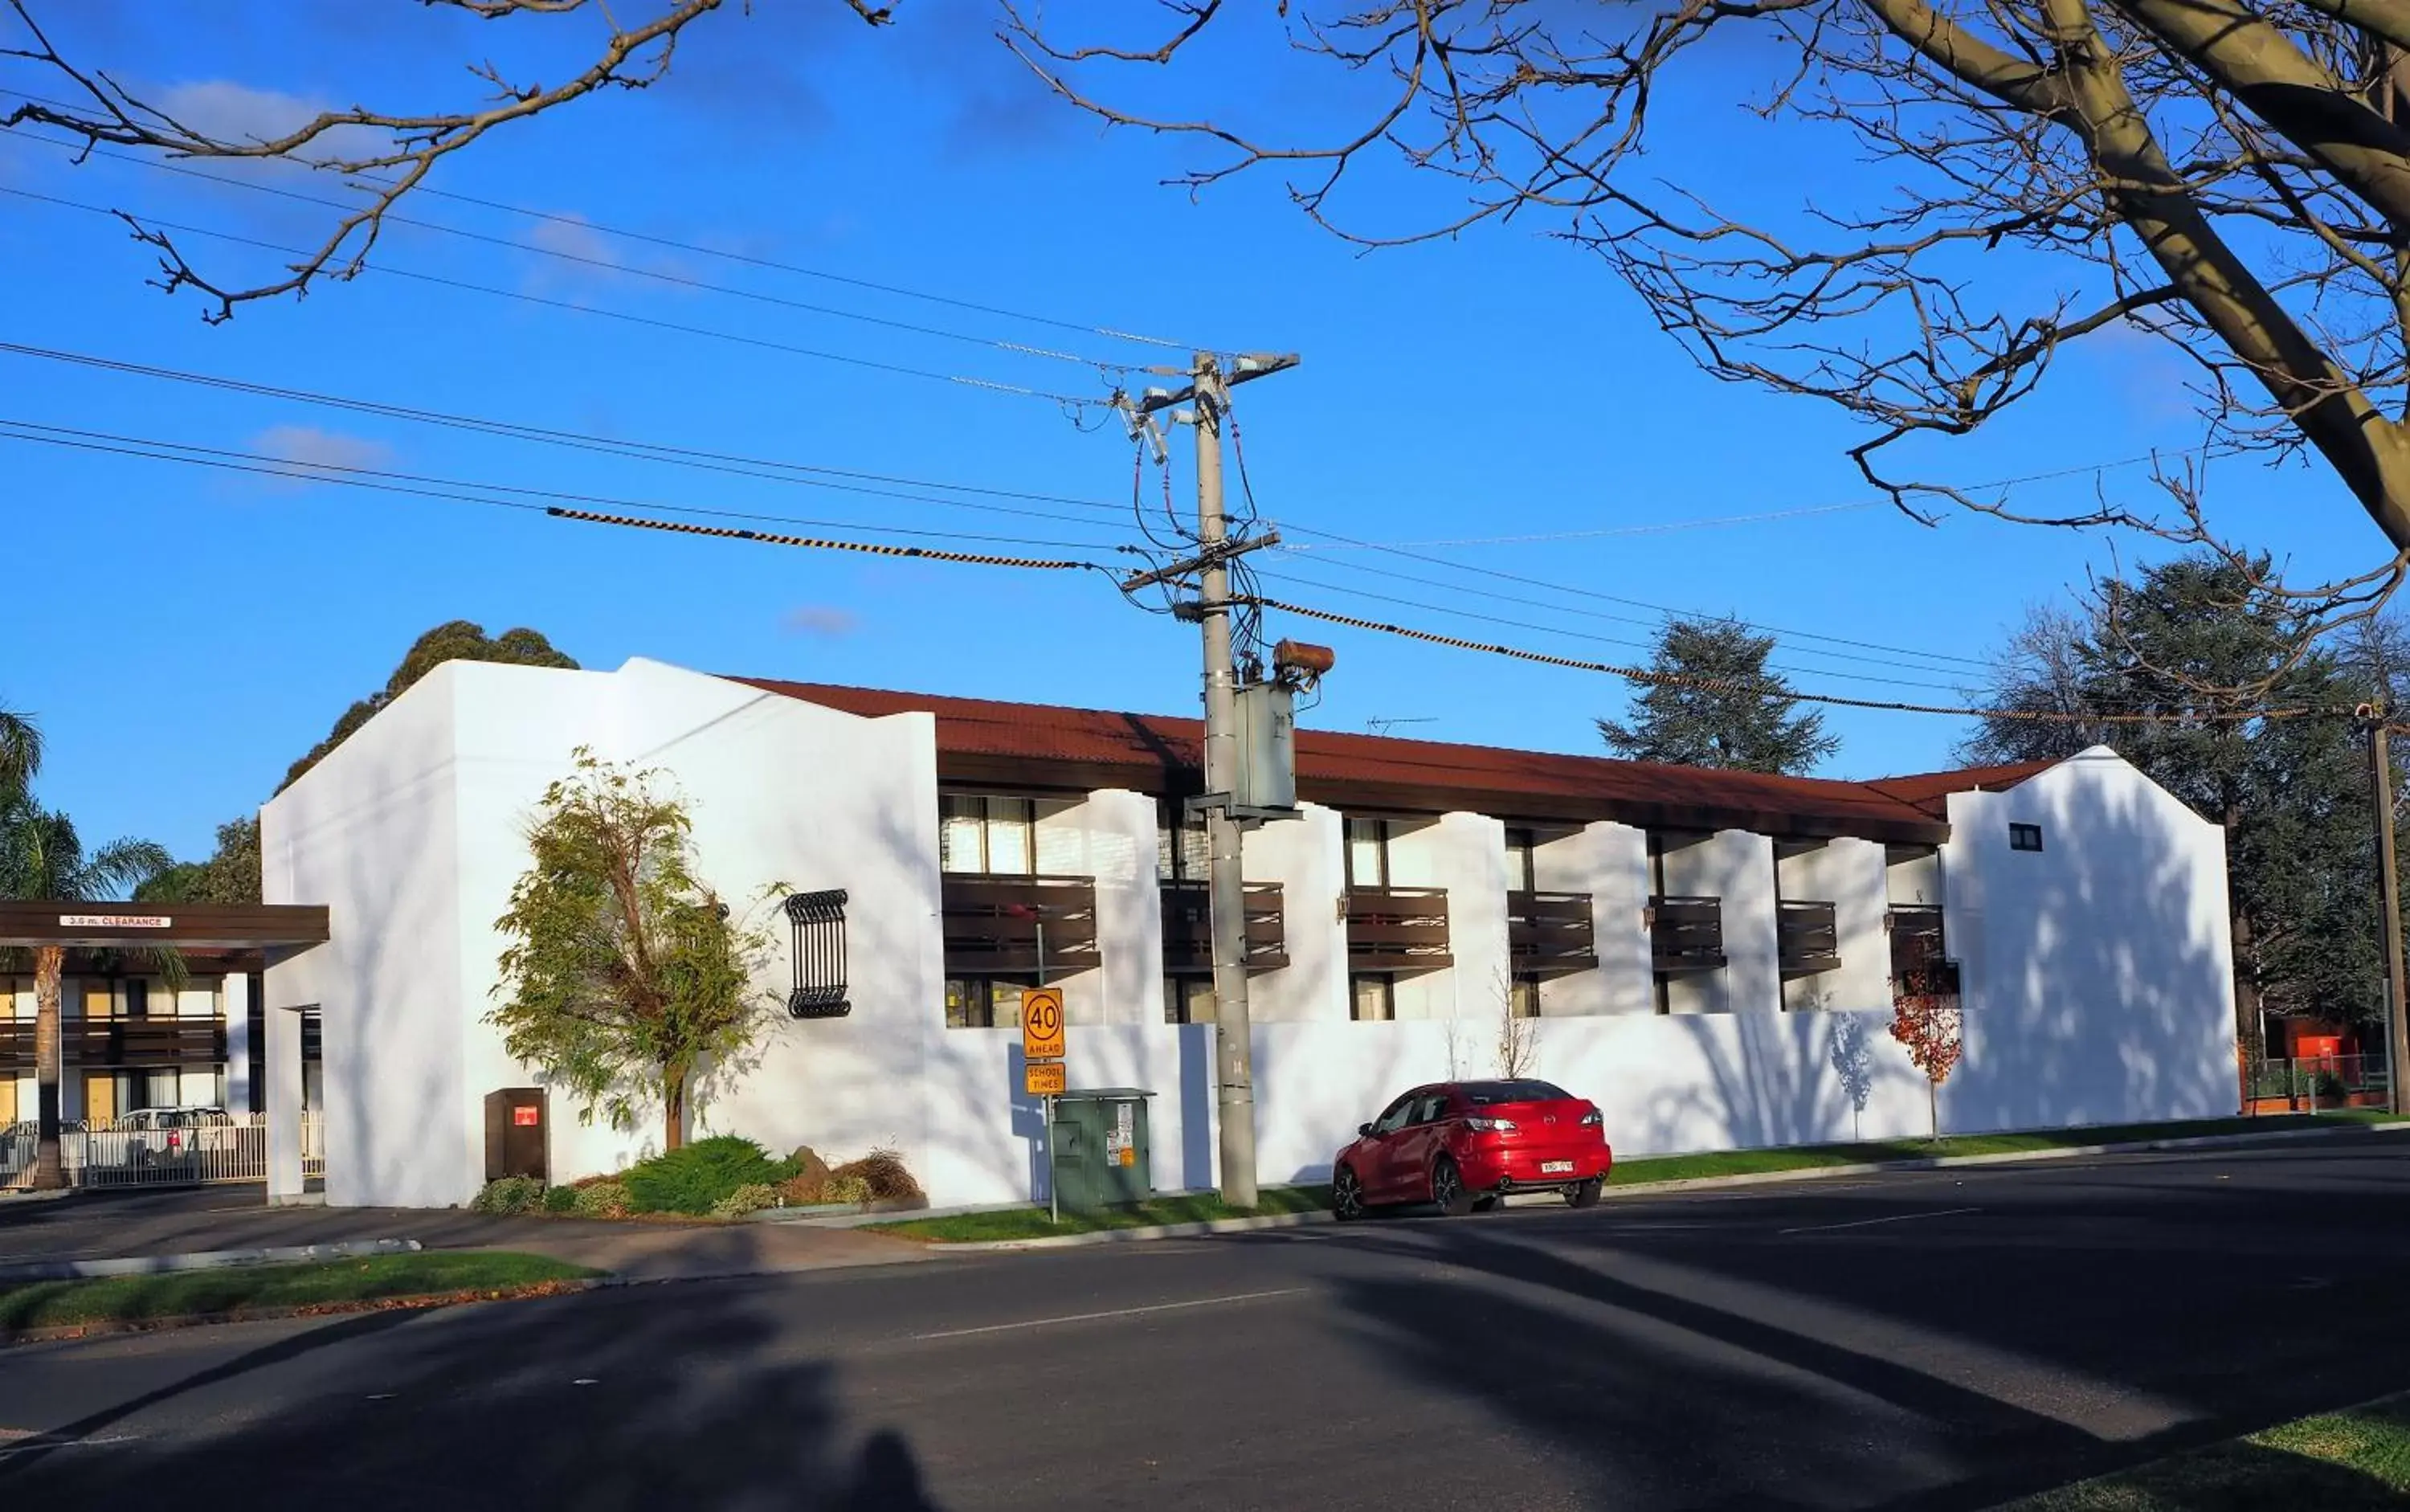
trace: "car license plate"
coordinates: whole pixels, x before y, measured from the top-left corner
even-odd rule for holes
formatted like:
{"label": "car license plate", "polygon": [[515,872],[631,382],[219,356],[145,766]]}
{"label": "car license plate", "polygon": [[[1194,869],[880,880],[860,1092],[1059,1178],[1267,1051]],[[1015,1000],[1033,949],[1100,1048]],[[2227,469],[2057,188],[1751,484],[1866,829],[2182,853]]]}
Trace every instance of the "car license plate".
{"label": "car license plate", "polygon": [[1575,1163],[1571,1160],[1543,1161],[1541,1168],[1543,1174],[1569,1173],[1575,1170]]}

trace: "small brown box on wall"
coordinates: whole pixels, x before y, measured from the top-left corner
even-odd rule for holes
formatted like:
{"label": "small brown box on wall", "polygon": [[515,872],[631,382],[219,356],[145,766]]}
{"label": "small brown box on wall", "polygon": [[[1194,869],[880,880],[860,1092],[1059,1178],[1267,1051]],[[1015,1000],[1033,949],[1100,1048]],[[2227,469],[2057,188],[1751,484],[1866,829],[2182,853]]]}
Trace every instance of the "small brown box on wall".
{"label": "small brown box on wall", "polygon": [[505,1088],[489,1093],[485,1099],[486,1148],[486,1179],[490,1182],[509,1177],[530,1177],[548,1182],[548,1124],[545,1090],[540,1087]]}

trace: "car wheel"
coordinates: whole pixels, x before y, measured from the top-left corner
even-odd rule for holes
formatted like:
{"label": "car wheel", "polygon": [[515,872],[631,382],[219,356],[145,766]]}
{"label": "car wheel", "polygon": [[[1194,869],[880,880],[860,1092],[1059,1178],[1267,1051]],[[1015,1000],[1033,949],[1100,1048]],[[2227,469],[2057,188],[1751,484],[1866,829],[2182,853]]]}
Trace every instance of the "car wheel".
{"label": "car wheel", "polygon": [[1463,1216],[1473,1210],[1474,1197],[1464,1185],[1460,1171],[1452,1157],[1443,1155],[1434,1166],[1430,1179],[1431,1199],[1445,1216]]}
{"label": "car wheel", "polygon": [[1368,1211],[1363,1199],[1360,1181],[1350,1168],[1342,1165],[1334,1172],[1332,1185],[1332,1211],[1338,1222],[1351,1222],[1363,1218]]}
{"label": "car wheel", "polygon": [[1572,1185],[1564,1189],[1565,1199],[1569,1206],[1578,1209],[1595,1206],[1601,1199],[1604,1179],[1600,1177],[1593,1177]]}

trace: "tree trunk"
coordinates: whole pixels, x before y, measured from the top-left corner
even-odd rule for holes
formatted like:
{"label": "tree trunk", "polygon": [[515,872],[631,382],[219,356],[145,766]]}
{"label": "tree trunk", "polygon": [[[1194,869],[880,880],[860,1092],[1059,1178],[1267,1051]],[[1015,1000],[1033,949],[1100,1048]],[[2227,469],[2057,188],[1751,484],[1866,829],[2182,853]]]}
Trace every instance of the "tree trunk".
{"label": "tree trunk", "polygon": [[1938,1083],[1928,1078],[1928,1102],[1930,1140],[1938,1144]]}
{"label": "tree trunk", "polygon": [[64,947],[46,944],[36,948],[36,1113],[38,1146],[33,1182],[36,1190],[57,1190],[65,1185],[61,1157],[61,1089],[63,1079],[63,1039],[62,1011]]}
{"label": "tree trunk", "polygon": [[685,1141],[685,1126],[687,1072],[682,1067],[665,1071],[663,1083],[664,1112],[664,1150],[681,1149]]}

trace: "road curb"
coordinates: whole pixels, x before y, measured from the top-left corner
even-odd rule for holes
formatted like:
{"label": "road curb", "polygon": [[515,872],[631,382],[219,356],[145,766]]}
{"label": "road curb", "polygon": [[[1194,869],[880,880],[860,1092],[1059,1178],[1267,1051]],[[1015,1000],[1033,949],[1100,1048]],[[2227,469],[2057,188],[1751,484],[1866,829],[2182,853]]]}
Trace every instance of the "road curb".
{"label": "road curb", "polygon": [[148,1274],[242,1266],[312,1262],[416,1252],[424,1247],[415,1240],[388,1239],[317,1245],[268,1247],[86,1260],[35,1261],[0,1266],[0,1285]]}
{"label": "road curb", "polygon": [[1286,1228],[1334,1221],[1331,1213],[1319,1209],[1295,1213],[1131,1228],[1019,1240],[950,1243],[938,1241],[927,1242],[932,1249],[944,1253],[1016,1251],[1076,1247]]}
{"label": "road curb", "polygon": [[2129,1141],[1964,1156],[1921,1157],[1713,1177],[1692,1178],[1607,1186],[1602,1198],[1625,1200],[1672,1192],[1822,1180],[1885,1173],[1998,1165],[2102,1156],[2234,1146],[2329,1138],[2358,1132],[2410,1131],[2410,1120],[2377,1124],[2357,1124],[2330,1128],[2288,1129]]}
{"label": "road curb", "polygon": [[[252,1309],[167,1317],[109,1320],[39,1328],[0,1334],[0,1347],[46,1343],[71,1342],[240,1323],[269,1321],[296,1317],[341,1316],[375,1313],[414,1312],[492,1302],[538,1300],[589,1291],[609,1284],[608,1277],[534,1283],[520,1287],[469,1290],[400,1297]],[[25,1445],[12,1442],[11,1450],[21,1450]]]}

